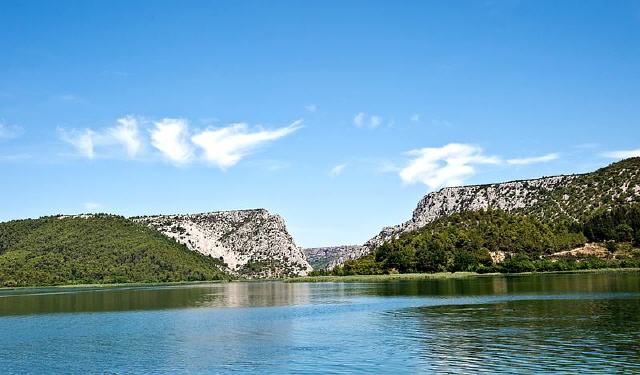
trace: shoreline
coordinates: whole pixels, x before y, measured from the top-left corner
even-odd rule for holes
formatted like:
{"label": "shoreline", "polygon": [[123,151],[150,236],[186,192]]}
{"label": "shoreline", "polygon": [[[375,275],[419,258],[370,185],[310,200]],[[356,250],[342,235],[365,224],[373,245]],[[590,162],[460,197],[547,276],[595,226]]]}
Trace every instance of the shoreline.
{"label": "shoreline", "polygon": [[305,276],[292,278],[270,279],[241,279],[198,281],[158,282],[113,283],[109,284],[78,284],[42,285],[11,287],[0,287],[0,292],[34,289],[112,289],[138,287],[161,287],[184,286],[206,284],[218,284],[238,282],[246,283],[269,282],[302,283],[345,282],[375,282],[398,281],[433,280],[458,279],[480,277],[503,276],[512,277],[534,275],[559,274],[600,273],[625,272],[640,272],[640,268],[604,268],[596,269],[561,271],[510,273],[495,273],[455,272],[392,274],[373,275],[323,276]]}
{"label": "shoreline", "polygon": [[93,289],[91,288],[101,289],[114,288],[112,289],[134,287],[156,287],[190,285],[220,283],[239,281],[241,280],[209,280],[207,281],[188,281],[166,282],[151,282],[147,283],[143,282],[121,283],[108,283],[102,284],[98,283],[90,284],[70,284],[48,285],[21,286],[17,287],[0,287],[0,292],[5,291],[32,289],[71,289],[75,288],[80,289]]}
{"label": "shoreline", "polygon": [[340,282],[374,282],[397,281],[434,280],[457,279],[493,276],[504,276],[511,277],[536,275],[559,274],[603,273],[626,272],[640,272],[640,268],[603,268],[601,269],[594,269],[561,271],[529,272],[517,273],[491,273],[461,272],[449,273],[451,272],[429,273],[388,274],[376,275],[359,275],[337,276],[330,275],[324,276],[309,276],[286,279],[284,281],[290,283],[305,283]]}

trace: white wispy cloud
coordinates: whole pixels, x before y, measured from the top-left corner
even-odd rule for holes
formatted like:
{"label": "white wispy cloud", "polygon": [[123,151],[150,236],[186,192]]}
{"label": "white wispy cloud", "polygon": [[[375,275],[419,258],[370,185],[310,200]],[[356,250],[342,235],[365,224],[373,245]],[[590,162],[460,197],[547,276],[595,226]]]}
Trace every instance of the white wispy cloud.
{"label": "white wispy cloud", "polygon": [[353,120],[353,124],[357,127],[362,127],[367,126],[372,129],[374,129],[378,127],[382,124],[384,119],[380,116],[376,115],[368,115],[363,112],[359,112],[354,116]]}
{"label": "white wispy cloud", "polygon": [[376,115],[372,115],[370,118],[370,122],[369,123],[371,128],[375,129],[376,128],[381,124],[383,120],[382,117]]}
{"label": "white wispy cloud", "polygon": [[436,189],[440,187],[449,186],[462,185],[466,179],[475,174],[475,166],[481,164],[500,164],[500,158],[493,156],[486,156],[481,148],[473,145],[466,144],[452,143],[442,147],[432,148],[424,148],[410,151],[406,154],[412,158],[406,166],[399,171],[399,175],[403,182],[408,184],[419,183],[423,183],[431,189]]}
{"label": "white wispy cloud", "polygon": [[76,130],[68,131],[64,129],[59,128],[60,135],[62,140],[68,143],[75,148],[78,153],[82,156],[91,159],[95,158],[94,143],[95,132],[89,129],[87,129],[80,131]]}
{"label": "white wispy cloud", "polygon": [[187,120],[182,119],[174,119],[166,118],[154,123],[154,128],[150,130],[151,142],[152,146],[156,148],[165,158],[174,163],[180,165],[185,164],[191,161],[193,156],[192,146],[189,142],[189,132]]}
{"label": "white wispy cloud", "polygon": [[227,127],[215,129],[205,130],[191,137],[191,141],[203,151],[203,159],[208,163],[223,169],[230,167],[238,163],[242,158],[261,145],[278,139],[286,136],[301,128],[302,120],[298,120],[288,126],[272,130],[262,129],[251,130],[245,123],[233,124]]}
{"label": "white wispy cloud", "polygon": [[314,104],[309,104],[305,106],[305,110],[311,113],[315,113],[317,110],[317,106]]}
{"label": "white wispy cloud", "polygon": [[117,143],[123,145],[126,151],[127,155],[131,158],[135,157],[140,151],[142,147],[142,143],[138,128],[138,124],[136,119],[130,116],[128,116],[117,120],[118,126],[108,129],[107,132],[108,136],[112,137],[116,144]]}
{"label": "white wispy cloud", "polygon": [[421,118],[421,115],[417,113],[415,114],[414,114],[410,117],[410,121],[414,123],[416,123],[420,122]]}
{"label": "white wispy cloud", "polygon": [[0,140],[6,140],[16,138],[23,134],[23,128],[19,126],[7,124],[3,122],[0,122]]}
{"label": "white wispy cloud", "polygon": [[140,120],[132,116],[127,116],[117,120],[117,124],[112,127],[98,130],[90,129],[59,129],[60,138],[74,148],[79,155],[89,159],[126,157],[134,160],[141,154],[147,159],[163,158],[177,165],[183,165],[195,162],[203,162],[224,169],[235,165],[243,158],[262,145],[286,136],[302,127],[302,119],[287,126],[275,129],[265,129],[261,127],[250,127],[245,123],[232,124],[224,127],[200,129],[191,129],[187,120],[178,118],[165,118],[156,122],[144,121],[139,125]]}
{"label": "white wispy cloud", "polygon": [[558,153],[551,153],[545,155],[534,157],[517,158],[509,159],[506,162],[511,165],[527,165],[541,163],[549,162],[555,160],[556,160],[560,157]]}
{"label": "white wispy cloud", "polygon": [[101,147],[107,155],[113,153],[113,148],[124,148],[126,153],[129,158],[136,158],[142,147],[142,142],[138,127],[138,122],[133,116],[127,116],[117,120],[117,125],[99,131],[90,129],[78,130],[68,130],[61,128],[58,129],[62,140],[72,145],[81,156],[91,159],[95,158],[97,154],[96,149]]}
{"label": "white wispy cloud", "polygon": [[348,164],[340,164],[335,166],[330,170],[329,175],[331,177],[336,177],[343,173],[347,165]]}
{"label": "white wispy cloud", "polygon": [[603,156],[608,158],[617,159],[622,159],[634,157],[640,157],[640,149],[633,149],[631,150],[618,150],[605,152],[601,154]]}

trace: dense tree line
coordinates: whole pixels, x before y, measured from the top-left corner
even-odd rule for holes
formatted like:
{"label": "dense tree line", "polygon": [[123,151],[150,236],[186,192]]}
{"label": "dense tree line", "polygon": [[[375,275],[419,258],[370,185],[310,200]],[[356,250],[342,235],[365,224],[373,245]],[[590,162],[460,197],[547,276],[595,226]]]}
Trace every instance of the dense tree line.
{"label": "dense tree line", "polygon": [[631,205],[629,206],[620,206],[610,210],[598,212],[584,222],[583,232],[590,241],[603,241],[634,242],[635,246],[640,246],[640,205]]}
{"label": "dense tree line", "polygon": [[95,283],[157,282],[213,280],[229,278],[220,268],[221,261],[192,251],[156,231],[122,217],[110,215],[96,215],[87,218],[71,217],[66,218],[49,217],[0,223],[0,286],[24,286]]}
{"label": "dense tree line", "polygon": [[[463,212],[440,219],[416,232],[404,234],[398,239],[386,242],[369,255],[359,259],[349,261],[331,272],[335,275],[428,272],[454,272],[459,271],[494,272],[556,271],[611,267],[638,267],[640,258],[618,259],[607,260],[592,258],[578,260],[570,257],[558,260],[547,259],[543,256],[583,246],[588,240],[630,242],[638,238],[640,223],[640,207],[636,205],[594,214],[583,224],[549,224],[531,216],[513,215],[497,210]],[[501,262],[493,262],[490,252],[501,252],[509,255]]]}

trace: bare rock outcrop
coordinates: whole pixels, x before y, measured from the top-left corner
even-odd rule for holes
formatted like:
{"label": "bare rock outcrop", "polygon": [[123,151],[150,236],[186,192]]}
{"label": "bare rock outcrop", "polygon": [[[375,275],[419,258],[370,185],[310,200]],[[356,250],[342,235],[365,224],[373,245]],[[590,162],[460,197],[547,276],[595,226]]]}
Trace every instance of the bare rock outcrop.
{"label": "bare rock outcrop", "polygon": [[221,260],[226,264],[229,272],[236,275],[252,278],[261,278],[305,275],[312,270],[301,249],[297,246],[288,232],[284,220],[278,215],[272,214],[264,209],[226,211],[181,215],[165,215],[134,217],[133,220],[153,228],[185,245],[190,249]]}
{"label": "bare rock outcrop", "polygon": [[565,186],[578,176],[576,175],[549,177],[531,180],[525,180],[494,184],[444,188],[439,191],[428,194],[420,201],[414,211],[411,219],[404,223],[394,226],[383,228],[380,233],[365,243],[365,247],[372,250],[389,240],[397,238],[404,233],[417,230],[440,218],[459,212],[485,210],[491,208],[511,212],[533,206],[547,197],[551,191],[561,186]]}
{"label": "bare rock outcrop", "polygon": [[359,258],[369,253],[369,250],[365,247],[361,245],[348,245],[346,246],[320,247],[318,248],[304,248],[303,251],[309,262],[312,266],[314,270],[331,270],[337,265],[343,264],[345,261]]}

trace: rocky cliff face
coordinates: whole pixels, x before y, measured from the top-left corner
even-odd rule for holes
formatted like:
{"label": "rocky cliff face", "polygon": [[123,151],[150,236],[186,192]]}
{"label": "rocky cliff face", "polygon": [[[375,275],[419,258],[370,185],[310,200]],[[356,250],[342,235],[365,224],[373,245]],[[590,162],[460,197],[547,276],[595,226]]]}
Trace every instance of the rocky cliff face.
{"label": "rocky cliff face", "polygon": [[365,243],[363,248],[354,249],[350,254],[348,250],[327,267],[332,268],[348,259],[357,258],[370,252],[387,241],[398,238],[401,234],[417,230],[440,218],[459,212],[492,209],[498,209],[515,214],[532,215],[547,221],[562,220],[579,222],[595,210],[608,209],[616,205],[636,203],[640,203],[640,158],[631,158],[616,163],[591,173],[575,175],[558,176],[493,184],[458,187],[449,187],[426,195],[418,204],[410,220],[398,225],[384,228],[380,233]]}
{"label": "rocky cliff face", "polygon": [[278,215],[274,215],[263,209],[249,210],[227,211],[185,215],[165,215],[136,217],[131,219],[153,228],[185,245],[190,249],[221,260],[227,264],[228,271],[233,274],[253,278],[278,277],[300,275],[305,275],[312,270],[301,249],[297,247],[287,230],[283,219]]}
{"label": "rocky cliff face", "polygon": [[368,253],[368,248],[360,245],[352,245],[350,246],[337,246],[331,247],[309,248],[303,249],[304,254],[314,270],[331,270],[337,265],[343,264],[347,260],[360,258]]}
{"label": "rocky cliff face", "polygon": [[577,175],[550,177],[532,180],[526,180],[495,184],[445,188],[437,192],[431,193],[422,198],[409,221],[398,225],[384,228],[380,233],[368,241],[365,245],[371,251],[388,240],[396,238],[403,233],[417,230],[439,218],[447,216],[457,212],[485,210],[491,208],[511,212],[533,206],[540,202],[545,200],[551,191],[568,184],[578,176]]}
{"label": "rocky cliff face", "polygon": [[[444,188],[437,192],[429,193],[420,200],[410,220],[398,225],[383,228],[379,234],[369,240],[362,246],[352,246],[332,248],[305,249],[308,259],[317,258],[324,256],[322,269],[330,270],[350,259],[356,259],[367,254],[385,242],[399,237],[401,234],[417,230],[440,218],[458,212],[491,208],[500,209],[510,212],[532,206],[545,199],[549,192],[568,183],[578,176],[559,176],[494,184]],[[320,260],[313,260],[312,264]]]}
{"label": "rocky cliff face", "polygon": [[551,177],[494,184],[444,188],[437,192],[426,195],[419,203],[410,220],[402,224],[385,228],[376,236],[369,240],[364,246],[370,251],[387,241],[398,237],[403,233],[415,231],[440,218],[458,212],[497,209],[515,214],[532,215],[547,221],[564,220],[579,222],[595,210],[608,209],[615,206],[640,202],[640,158],[631,158],[610,165],[591,173]]}

